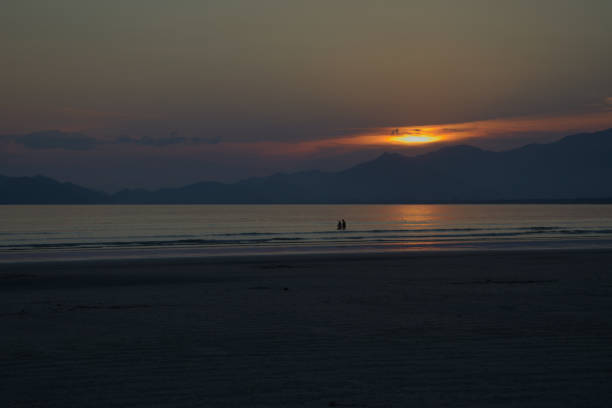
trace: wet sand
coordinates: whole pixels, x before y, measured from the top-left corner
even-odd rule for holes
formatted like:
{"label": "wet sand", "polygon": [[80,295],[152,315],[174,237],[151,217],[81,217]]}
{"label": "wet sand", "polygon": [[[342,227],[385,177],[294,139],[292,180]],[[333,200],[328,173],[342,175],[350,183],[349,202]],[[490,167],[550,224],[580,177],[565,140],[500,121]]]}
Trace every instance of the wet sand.
{"label": "wet sand", "polygon": [[408,406],[507,407],[608,406],[612,400],[612,251],[542,251],[534,252],[288,256],[238,258],[0,264],[0,407],[329,407],[404,407]]}

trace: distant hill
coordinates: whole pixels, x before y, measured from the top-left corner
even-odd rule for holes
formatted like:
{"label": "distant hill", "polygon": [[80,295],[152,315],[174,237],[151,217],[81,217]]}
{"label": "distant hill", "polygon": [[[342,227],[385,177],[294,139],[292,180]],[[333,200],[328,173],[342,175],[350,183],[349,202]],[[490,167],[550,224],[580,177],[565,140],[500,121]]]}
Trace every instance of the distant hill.
{"label": "distant hill", "polygon": [[110,198],[107,194],[88,189],[71,183],[62,183],[52,179],[43,176],[27,177],[10,177],[0,176],[0,204],[91,204],[109,202]]}
{"label": "distant hill", "polygon": [[[178,188],[167,188],[154,191],[140,190],[125,190],[110,196],[67,183],[58,183],[46,178],[0,178],[1,203],[16,202],[11,196],[16,191],[22,203],[24,197],[41,203],[76,200],[80,203],[103,202],[144,204],[207,203],[381,203],[526,202],[556,202],[591,201],[612,202],[612,129],[600,132],[569,136],[551,144],[534,144],[503,152],[493,152],[463,145],[443,148],[434,152],[413,157],[386,153],[376,159],[339,172],[310,171],[248,179],[235,183],[202,182]],[[5,190],[6,180],[12,180],[13,190]]]}

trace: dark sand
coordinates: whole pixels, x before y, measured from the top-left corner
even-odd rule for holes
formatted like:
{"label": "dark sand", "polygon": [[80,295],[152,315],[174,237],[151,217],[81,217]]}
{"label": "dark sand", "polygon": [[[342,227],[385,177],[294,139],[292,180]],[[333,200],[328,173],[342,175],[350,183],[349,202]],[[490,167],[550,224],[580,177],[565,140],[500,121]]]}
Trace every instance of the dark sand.
{"label": "dark sand", "polygon": [[612,252],[548,252],[272,257],[199,260],[113,261],[0,265],[0,407],[296,407],[393,407],[426,406],[606,407],[612,405]]}

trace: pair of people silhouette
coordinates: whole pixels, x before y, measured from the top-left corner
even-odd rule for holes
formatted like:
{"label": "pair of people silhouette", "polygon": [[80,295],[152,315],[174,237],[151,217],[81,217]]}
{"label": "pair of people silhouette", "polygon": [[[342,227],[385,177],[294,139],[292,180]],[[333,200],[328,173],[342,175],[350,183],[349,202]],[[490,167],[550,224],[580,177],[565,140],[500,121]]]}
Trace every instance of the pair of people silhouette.
{"label": "pair of people silhouette", "polygon": [[337,229],[340,230],[345,230],[346,228],[346,223],[344,219],[340,220],[342,221],[339,220],[337,224]]}

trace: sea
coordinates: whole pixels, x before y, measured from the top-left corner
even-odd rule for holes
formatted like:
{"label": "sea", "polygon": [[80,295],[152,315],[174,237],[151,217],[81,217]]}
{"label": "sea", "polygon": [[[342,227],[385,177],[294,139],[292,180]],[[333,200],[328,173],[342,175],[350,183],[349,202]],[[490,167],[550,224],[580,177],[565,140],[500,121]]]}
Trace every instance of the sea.
{"label": "sea", "polygon": [[[285,254],[377,252],[563,249],[597,249],[612,248],[612,205],[526,204],[496,205],[88,205],[0,206],[0,262],[40,261],[74,259],[143,258],[166,258]],[[347,229],[337,230],[337,222],[344,219]]]}

